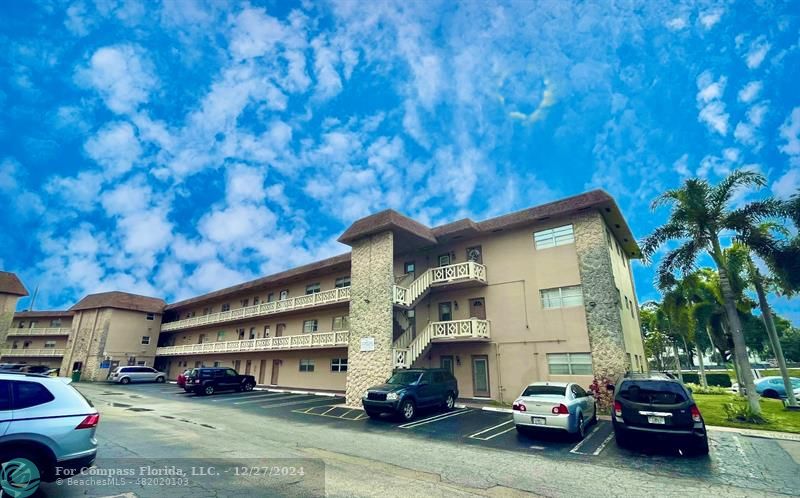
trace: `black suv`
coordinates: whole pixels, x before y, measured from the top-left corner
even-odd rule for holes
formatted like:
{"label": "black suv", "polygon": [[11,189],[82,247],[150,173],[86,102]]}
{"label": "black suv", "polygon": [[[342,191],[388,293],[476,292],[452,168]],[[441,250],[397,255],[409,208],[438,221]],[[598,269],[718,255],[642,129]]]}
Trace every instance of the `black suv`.
{"label": "black suv", "polygon": [[210,395],[222,390],[252,391],[256,384],[254,376],[250,375],[240,375],[233,368],[205,367],[195,368],[188,374],[184,388],[185,392],[193,392],[199,395]]}
{"label": "black suv", "polygon": [[679,381],[662,374],[627,374],[619,380],[616,386],[608,385],[609,390],[614,390],[612,417],[612,421],[617,443],[621,447],[629,446],[632,442],[648,438],[665,441],[687,450],[691,453],[705,455],[709,450],[705,423],[689,389]]}
{"label": "black suv", "polygon": [[390,413],[399,415],[408,422],[414,418],[417,408],[442,406],[446,411],[452,409],[458,396],[458,388],[456,378],[447,369],[410,369],[396,371],[386,383],[369,388],[362,401],[366,414],[372,418],[377,418],[382,413]]}

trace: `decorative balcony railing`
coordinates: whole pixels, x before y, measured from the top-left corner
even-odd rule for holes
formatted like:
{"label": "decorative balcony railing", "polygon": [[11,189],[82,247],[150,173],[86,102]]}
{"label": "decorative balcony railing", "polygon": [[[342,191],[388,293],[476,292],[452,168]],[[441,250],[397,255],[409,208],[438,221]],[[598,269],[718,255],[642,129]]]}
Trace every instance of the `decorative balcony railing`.
{"label": "decorative balcony railing", "polygon": [[71,332],[71,328],[12,328],[8,330],[7,336],[48,336],[69,335]]}
{"label": "decorative balcony railing", "polygon": [[37,357],[58,357],[64,355],[64,349],[46,348],[40,349],[19,348],[15,349],[5,349],[0,352],[0,356]]}
{"label": "decorative balcony railing", "polygon": [[486,269],[484,265],[471,261],[438,267],[428,269],[418,277],[407,287],[394,285],[393,297],[394,303],[410,307],[421,297],[427,293],[431,287],[445,285],[451,283],[471,280],[486,283]]}
{"label": "decorative balcony railing", "polygon": [[199,316],[162,324],[161,331],[163,332],[198,326],[207,325],[253,317],[257,317],[335,303],[350,301],[350,287],[342,287],[326,291],[301,296],[278,301],[274,301],[228,311]]}
{"label": "decorative balcony railing", "polygon": [[243,340],[160,347],[155,351],[158,356],[168,356],[210,353],[225,353],[263,351],[295,349],[304,349],[348,346],[349,331],[336,331],[332,332],[305,334]]}
{"label": "decorative balcony railing", "polygon": [[415,360],[422,355],[426,348],[433,342],[443,342],[449,340],[457,340],[472,339],[484,341],[490,339],[490,325],[488,321],[473,318],[465,320],[461,320],[434,322],[430,322],[420,334],[404,347],[399,341],[403,339],[402,335],[393,345],[394,368],[410,368]]}

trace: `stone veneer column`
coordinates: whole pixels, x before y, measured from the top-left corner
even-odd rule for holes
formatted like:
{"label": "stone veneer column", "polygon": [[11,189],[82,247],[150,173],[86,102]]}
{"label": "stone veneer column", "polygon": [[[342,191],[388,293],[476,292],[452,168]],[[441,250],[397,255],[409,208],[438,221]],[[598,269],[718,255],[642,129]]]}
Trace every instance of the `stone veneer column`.
{"label": "stone veneer column", "polygon": [[8,332],[11,327],[19,296],[11,294],[0,294],[0,349],[6,348],[6,340]]}
{"label": "stone veneer column", "polygon": [[[352,242],[351,265],[351,289],[349,322],[348,369],[346,385],[346,403],[350,406],[361,406],[361,398],[368,387],[377,384],[384,383],[393,370],[392,357],[392,317],[393,309],[392,296],[394,279],[393,274],[393,232],[387,231]],[[374,351],[361,351],[361,338],[374,338]]]}
{"label": "stone veneer column", "polygon": [[[100,371],[99,367],[102,360],[111,319],[112,311],[108,307],[103,309],[83,310],[77,312],[73,318],[72,329],[65,348],[65,352],[61,366],[61,375],[69,376],[72,372],[72,365],[76,362],[83,362],[83,367],[81,380],[97,381],[106,380]],[[126,366],[121,360],[120,365]]]}
{"label": "stone veneer column", "polygon": [[598,388],[600,405],[607,408],[610,403],[610,395],[605,388],[606,384],[615,382],[627,369],[627,362],[619,303],[619,295],[614,278],[606,233],[606,225],[600,213],[595,210],[576,215],[573,219],[573,223],[590,345],[591,349],[593,373]]}

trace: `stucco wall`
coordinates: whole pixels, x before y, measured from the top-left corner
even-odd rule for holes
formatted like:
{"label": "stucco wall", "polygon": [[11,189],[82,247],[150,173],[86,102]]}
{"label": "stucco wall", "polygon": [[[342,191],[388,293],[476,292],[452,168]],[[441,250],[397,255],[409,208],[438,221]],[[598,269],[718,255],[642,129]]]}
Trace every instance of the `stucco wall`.
{"label": "stucco wall", "polygon": [[[384,382],[392,373],[392,316],[393,312],[392,291],[394,282],[393,265],[393,234],[388,231],[353,242],[352,246],[351,269],[352,277],[350,311],[350,335],[348,352],[349,366],[346,389],[346,401],[349,406],[360,406],[361,398],[369,386]],[[374,351],[360,351],[361,338],[374,338]]]}

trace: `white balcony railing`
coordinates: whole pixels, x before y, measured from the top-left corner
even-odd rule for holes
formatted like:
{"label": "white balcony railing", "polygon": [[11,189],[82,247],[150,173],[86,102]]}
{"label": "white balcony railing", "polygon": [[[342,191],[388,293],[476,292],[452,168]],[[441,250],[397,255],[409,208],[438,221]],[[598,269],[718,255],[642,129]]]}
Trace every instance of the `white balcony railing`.
{"label": "white balcony railing", "polygon": [[19,348],[15,349],[5,349],[0,352],[0,356],[39,357],[58,357],[64,355],[64,349],[46,348],[40,349]]}
{"label": "white balcony railing", "polygon": [[253,317],[257,317],[340,302],[347,302],[350,298],[350,287],[343,287],[325,291],[301,296],[278,301],[274,301],[228,311],[199,316],[162,324],[161,331],[163,332],[198,326],[207,325]]}
{"label": "white balcony railing", "polygon": [[13,328],[8,330],[7,336],[46,336],[69,335],[71,332],[71,328]]}
{"label": "white balcony railing", "polygon": [[294,349],[304,349],[348,346],[349,331],[334,331],[336,332],[316,333],[234,341],[214,342],[162,347],[157,348],[156,355],[161,356],[168,356],[209,353],[224,353],[262,351]]}
{"label": "white balcony railing", "polygon": [[424,272],[406,287],[394,285],[393,295],[394,303],[410,307],[432,287],[458,282],[471,280],[486,283],[486,269],[484,265],[470,261],[466,262],[432,268]]}
{"label": "white balcony railing", "polygon": [[431,342],[444,342],[448,340],[456,340],[473,339],[483,341],[490,339],[490,325],[488,321],[474,318],[463,320],[431,322],[409,343],[403,344],[403,335],[393,345],[394,368],[410,368],[414,361],[423,353]]}

